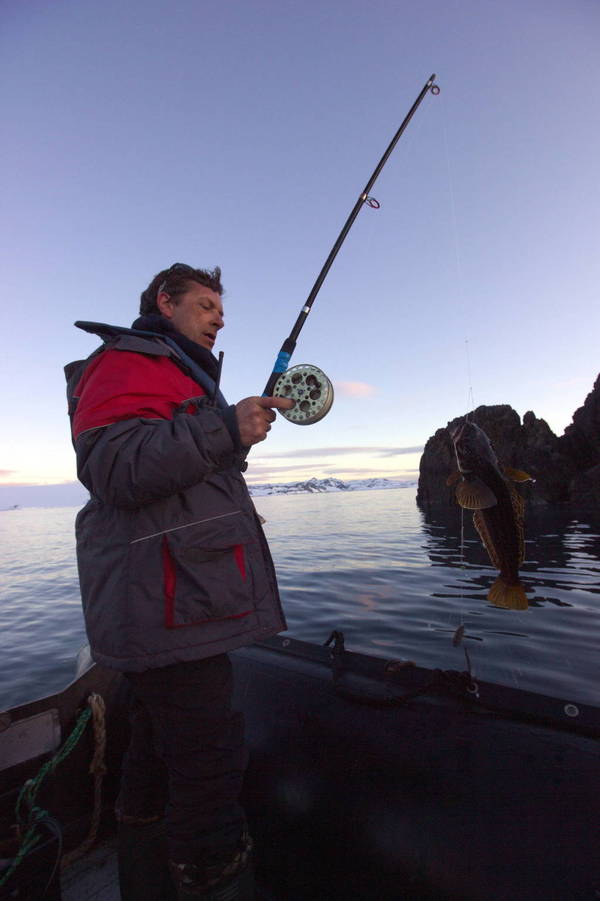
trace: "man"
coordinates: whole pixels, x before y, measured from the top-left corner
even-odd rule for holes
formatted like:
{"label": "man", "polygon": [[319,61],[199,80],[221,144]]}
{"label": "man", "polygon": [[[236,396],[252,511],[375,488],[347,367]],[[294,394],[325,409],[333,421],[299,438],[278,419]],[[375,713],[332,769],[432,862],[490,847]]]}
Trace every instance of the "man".
{"label": "man", "polygon": [[211,351],[224,322],[220,270],[206,271],[178,263],[158,273],[141,296],[140,316],[129,329],[89,322],[77,325],[102,337],[104,344],[87,359],[66,366],[70,417],[79,478],[90,492],[90,500],[78,515],[76,525],[78,565],[87,633],[95,661],[123,672],[132,688],[131,742],[124,763],[116,816],[120,823],[120,867],[122,900],[162,897],[155,874],[134,868],[126,858],[138,857],[148,836],[162,821],[165,805],[170,869],[180,898],[241,899],[252,898],[252,879],[248,860],[252,848],[239,798],[245,763],[242,716],[231,711],[231,666],[227,652],[286,629],[268,546],[241,473],[248,448],[265,439],[278,410],[290,409],[294,401],[271,397],[248,397],[229,407],[218,390],[219,367]]}

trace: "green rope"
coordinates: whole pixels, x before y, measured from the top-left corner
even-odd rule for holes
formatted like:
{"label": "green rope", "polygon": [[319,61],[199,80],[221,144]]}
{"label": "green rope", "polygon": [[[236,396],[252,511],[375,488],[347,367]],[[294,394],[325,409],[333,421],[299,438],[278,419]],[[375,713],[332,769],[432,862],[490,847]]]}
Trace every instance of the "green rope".
{"label": "green rope", "polygon": [[[37,830],[38,826],[45,821],[50,819],[49,813],[35,804],[37,794],[43,782],[72,751],[81,737],[92,715],[92,709],[88,706],[80,715],[72,732],[58,752],[42,766],[35,777],[26,781],[19,793],[15,807],[15,813],[19,829],[22,836],[20,845],[14,858],[9,868],[0,878],[0,887],[4,885],[22,861],[42,837]],[[26,802],[28,809],[26,813],[22,814],[22,806]]]}

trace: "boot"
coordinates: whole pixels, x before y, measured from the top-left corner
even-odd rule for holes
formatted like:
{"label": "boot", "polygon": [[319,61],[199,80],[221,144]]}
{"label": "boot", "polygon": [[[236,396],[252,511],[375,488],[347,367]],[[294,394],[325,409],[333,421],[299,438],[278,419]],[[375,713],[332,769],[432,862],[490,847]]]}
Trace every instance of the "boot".
{"label": "boot", "polygon": [[220,861],[216,858],[201,865],[189,864],[180,864],[170,861],[169,865],[176,888],[178,901],[254,901],[254,881],[251,858],[252,840],[246,831],[244,832],[233,855],[223,863],[222,854]]}
{"label": "boot", "polygon": [[165,818],[155,819],[149,822],[140,822],[128,817],[118,824],[117,843],[119,879],[121,901],[176,901],[177,895],[169,871]]}

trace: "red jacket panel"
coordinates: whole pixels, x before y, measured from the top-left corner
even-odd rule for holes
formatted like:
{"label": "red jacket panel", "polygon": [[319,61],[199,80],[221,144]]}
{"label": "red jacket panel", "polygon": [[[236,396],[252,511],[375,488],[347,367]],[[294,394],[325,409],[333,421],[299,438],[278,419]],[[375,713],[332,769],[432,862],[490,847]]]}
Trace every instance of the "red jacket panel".
{"label": "red jacket panel", "polygon": [[146,356],[129,351],[107,350],[94,359],[86,369],[74,393],[77,404],[73,419],[73,435],[75,439],[84,431],[109,425],[116,422],[137,417],[156,419],[172,419],[174,411],[183,401],[206,394],[200,386],[164,356]]}

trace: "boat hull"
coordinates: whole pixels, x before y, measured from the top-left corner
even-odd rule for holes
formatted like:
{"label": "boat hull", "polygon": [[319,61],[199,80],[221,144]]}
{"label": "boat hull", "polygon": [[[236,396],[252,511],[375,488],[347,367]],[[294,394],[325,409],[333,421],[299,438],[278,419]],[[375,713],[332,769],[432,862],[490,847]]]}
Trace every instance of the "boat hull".
{"label": "boat hull", "polygon": [[600,749],[592,709],[578,711],[587,721],[584,735],[571,731],[562,701],[478,684],[479,699],[445,689],[442,677],[438,689],[402,702],[401,698],[431,681],[431,671],[401,667],[391,679],[389,662],[344,652],[336,666],[327,649],[293,642],[278,652],[252,647],[234,655],[239,704],[246,712],[250,761],[245,792],[245,803],[258,849],[258,874],[279,899],[325,899],[487,901],[591,899],[600,889],[600,849],[598,815],[600,808]]}
{"label": "boat hull", "polygon": [[[243,797],[255,843],[257,877],[264,898],[274,901],[403,901],[480,901],[593,899],[600,890],[598,811],[600,807],[600,710],[486,683],[475,684],[467,674],[442,673],[346,651],[339,636],[333,649],[280,637],[233,653],[237,708],[244,711],[250,757]],[[92,690],[104,695],[107,708],[108,753],[99,837],[114,831],[112,811],[118,780],[120,759],[127,742],[127,690],[119,675],[95,666],[62,693],[6,712],[13,725],[45,710],[58,710],[63,742]],[[56,771],[39,800],[64,827],[66,851],[85,838],[89,825],[94,786],[87,769],[95,747],[90,728],[70,756]],[[22,900],[39,897],[39,886],[46,883],[58,850],[50,837],[19,866],[1,899],[17,886]],[[35,774],[50,752],[0,770],[2,803],[1,834],[10,833],[11,806],[23,781]],[[56,875],[51,888],[59,899],[60,886]]]}

